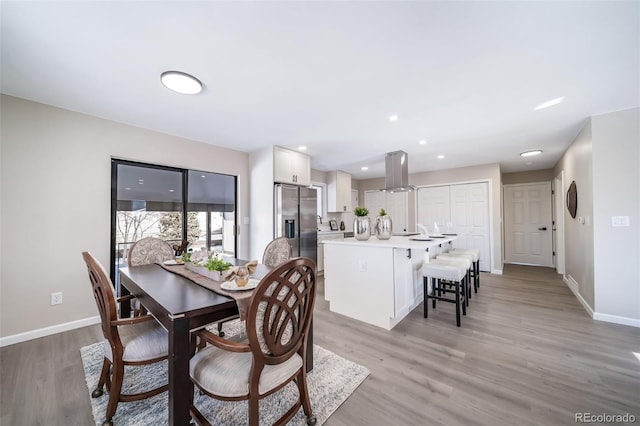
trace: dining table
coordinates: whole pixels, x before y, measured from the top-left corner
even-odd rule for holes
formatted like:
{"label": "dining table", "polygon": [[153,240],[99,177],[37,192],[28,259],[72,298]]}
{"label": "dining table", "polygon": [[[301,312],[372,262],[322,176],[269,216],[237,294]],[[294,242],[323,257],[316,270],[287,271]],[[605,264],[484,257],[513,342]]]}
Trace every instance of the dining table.
{"label": "dining table", "polygon": [[[119,272],[122,295],[131,294],[137,298],[142,306],[165,328],[168,334],[168,425],[190,425],[190,407],[193,388],[189,373],[189,362],[192,351],[189,332],[239,314],[238,305],[233,298],[215,291],[201,279],[194,281],[174,272],[166,265],[151,264],[121,268]],[[313,334],[311,326],[308,338],[306,371],[311,371],[313,364]],[[259,279],[265,276],[272,268],[260,263],[252,277]],[[128,317],[130,313],[130,303],[121,303],[121,317]],[[246,264],[246,261],[233,258],[224,258],[235,266]]]}

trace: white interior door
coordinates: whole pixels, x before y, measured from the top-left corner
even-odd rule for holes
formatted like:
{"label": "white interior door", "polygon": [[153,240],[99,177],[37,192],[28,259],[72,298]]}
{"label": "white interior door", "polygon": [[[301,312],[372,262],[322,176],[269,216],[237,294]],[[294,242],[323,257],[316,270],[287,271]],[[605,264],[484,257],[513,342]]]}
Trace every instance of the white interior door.
{"label": "white interior door", "polygon": [[552,251],[551,187],[550,182],[513,185],[504,185],[504,223],[505,245],[505,262],[551,267],[553,266]]}
{"label": "white interior door", "polygon": [[442,231],[446,224],[451,221],[450,185],[444,186],[437,186],[417,189],[417,223],[424,225],[431,231],[436,222]]}
{"label": "white interior door", "polygon": [[454,247],[461,248],[476,248],[480,250],[480,271],[491,271],[491,244],[489,210],[488,182],[479,183],[449,185],[419,188],[417,192],[417,222],[426,226],[429,230],[433,229],[435,221],[442,233],[450,232],[464,235],[454,243]]}
{"label": "white interior door", "polygon": [[[451,185],[450,189],[451,195],[451,231],[464,235],[453,243],[455,248],[475,248],[480,250],[480,271],[490,271],[490,237],[488,187],[486,182],[469,184]],[[449,229],[445,228],[441,231],[446,233]]]}
{"label": "white interior door", "polygon": [[386,209],[392,220],[392,228],[393,232],[402,232],[408,230],[408,214],[407,210],[408,204],[408,194],[405,192],[397,192],[393,193],[387,193],[386,198]]}
{"label": "white interior door", "polygon": [[381,208],[386,208],[386,193],[381,191],[366,191],[365,194],[364,206],[369,210],[369,217],[371,221],[371,233],[374,234],[375,232],[375,220],[378,215]]}

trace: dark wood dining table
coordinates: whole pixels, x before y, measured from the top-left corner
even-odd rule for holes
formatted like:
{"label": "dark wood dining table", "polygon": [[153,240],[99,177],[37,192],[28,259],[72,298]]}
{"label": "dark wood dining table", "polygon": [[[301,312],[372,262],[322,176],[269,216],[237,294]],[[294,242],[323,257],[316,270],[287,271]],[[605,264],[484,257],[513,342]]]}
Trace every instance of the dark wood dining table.
{"label": "dark wood dining table", "polygon": [[[168,271],[157,264],[120,268],[120,281],[123,294],[133,294],[140,302],[168,332],[168,381],[169,425],[188,425],[190,421],[190,397],[192,386],[189,373],[190,345],[190,331],[238,314],[238,308],[235,299],[217,293],[199,285],[188,279]],[[311,329],[308,340],[307,355],[307,371],[311,370],[313,363],[312,352],[313,338]],[[264,265],[260,265],[254,275],[257,279],[263,277],[270,269]],[[123,303],[120,307],[122,316],[128,316],[130,307],[129,303]],[[234,259],[231,263],[242,264],[247,262]]]}

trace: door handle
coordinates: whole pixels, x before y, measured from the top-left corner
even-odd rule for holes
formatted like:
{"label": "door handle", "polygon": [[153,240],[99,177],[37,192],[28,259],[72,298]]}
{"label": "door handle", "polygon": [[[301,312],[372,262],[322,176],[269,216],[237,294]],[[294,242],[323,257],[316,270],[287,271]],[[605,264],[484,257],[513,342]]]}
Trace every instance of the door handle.
{"label": "door handle", "polygon": [[538,228],[538,230],[545,231],[547,230],[547,227],[540,227],[542,228]]}

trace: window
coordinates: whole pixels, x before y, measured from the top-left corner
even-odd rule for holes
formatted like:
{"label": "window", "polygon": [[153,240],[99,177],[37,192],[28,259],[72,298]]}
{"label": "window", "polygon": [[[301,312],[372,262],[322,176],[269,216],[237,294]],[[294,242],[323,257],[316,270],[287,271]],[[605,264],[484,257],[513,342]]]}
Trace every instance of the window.
{"label": "window", "polygon": [[112,160],[112,235],[111,276],[118,289],[118,271],[121,266],[125,266],[128,252],[133,243],[145,237],[156,237],[167,241],[170,245],[179,244],[185,239],[189,241],[189,248],[196,249],[203,247],[213,250],[218,250],[231,257],[235,257],[236,249],[236,177],[227,175],[117,160]]}

